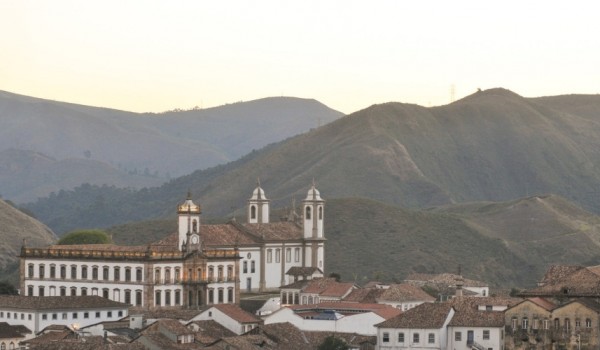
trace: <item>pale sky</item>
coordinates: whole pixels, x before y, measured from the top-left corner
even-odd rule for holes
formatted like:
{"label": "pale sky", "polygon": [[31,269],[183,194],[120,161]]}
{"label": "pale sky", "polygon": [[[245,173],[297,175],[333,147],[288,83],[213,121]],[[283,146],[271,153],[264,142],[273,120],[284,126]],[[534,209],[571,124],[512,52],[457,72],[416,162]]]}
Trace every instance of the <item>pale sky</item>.
{"label": "pale sky", "polygon": [[55,100],[141,112],[159,112],[175,108],[208,107],[272,96],[290,96],[316,99],[336,110],[350,113],[377,103],[396,101],[430,106],[450,103],[452,85],[457,99],[475,92],[477,88],[503,87],[527,97],[576,93],[598,94],[600,89],[600,4],[596,1],[444,1],[325,1],[259,1],[186,1],[0,0],[0,90]]}

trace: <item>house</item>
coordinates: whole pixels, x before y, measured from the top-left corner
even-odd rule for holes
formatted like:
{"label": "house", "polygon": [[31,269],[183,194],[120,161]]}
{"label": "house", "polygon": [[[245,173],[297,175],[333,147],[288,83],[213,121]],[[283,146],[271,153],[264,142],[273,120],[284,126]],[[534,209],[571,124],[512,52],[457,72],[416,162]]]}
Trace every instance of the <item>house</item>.
{"label": "house", "polygon": [[401,284],[391,284],[391,285],[382,287],[382,292],[376,299],[377,303],[390,305],[405,311],[424,303],[429,302],[433,302],[437,299],[424,292],[421,288],[408,284],[405,283]]}
{"label": "house", "polygon": [[388,305],[378,304],[368,304],[337,302],[322,302],[324,303],[305,305],[290,305],[282,308],[265,317],[264,320],[265,325],[277,323],[290,323],[302,331],[319,331],[353,333],[370,336],[374,336],[376,332],[375,324],[382,322],[401,313],[401,311]]}
{"label": "house", "polygon": [[19,347],[19,343],[27,338],[29,338],[32,332],[28,328],[21,325],[11,325],[6,322],[0,322],[0,349],[14,349]]}
{"label": "house", "polygon": [[477,296],[484,297],[489,296],[489,285],[483,282],[464,278],[462,275],[448,273],[434,274],[415,273],[408,276],[403,282],[409,284],[422,288],[425,287],[429,288],[438,292],[438,301],[444,301],[450,299],[457,295],[457,289],[461,289],[464,296]]}
{"label": "house", "polygon": [[417,306],[390,319],[375,325],[377,332],[377,349],[446,349],[448,331],[447,327],[454,315],[455,311],[451,304],[447,303],[425,303]]}
{"label": "house", "polygon": [[537,297],[548,299],[558,304],[564,303],[578,298],[587,297],[595,298],[600,297],[600,289],[597,287],[600,283],[600,266],[593,266],[589,267],[565,265],[555,265],[549,267],[542,279],[535,288],[530,289],[520,292],[519,296],[526,298]]}
{"label": "house", "polygon": [[197,320],[186,323],[186,327],[194,331],[195,342],[205,346],[207,346],[219,340],[219,339],[236,336],[236,334],[230,330],[226,328],[217,322],[213,320]]}
{"label": "house", "polygon": [[599,331],[600,323],[600,304],[595,299],[587,298],[580,298],[559,306],[552,310],[551,340],[555,342],[559,348],[582,348],[586,349],[598,348],[600,344],[600,335]]}
{"label": "house", "polygon": [[236,305],[228,304],[218,304],[220,305],[215,305],[201,312],[189,321],[209,320],[213,320],[220,324],[237,335],[247,332],[261,324],[263,324],[264,321],[254,315],[245,311]]}
{"label": "house", "polygon": [[97,296],[51,297],[38,297],[10,296],[0,296],[0,322],[6,322],[11,325],[21,325],[26,327],[36,334],[45,328],[51,325],[67,326],[71,328],[75,327],[84,327],[95,323],[120,319],[128,315],[128,305]]}
{"label": "house", "polygon": [[171,349],[189,349],[191,344],[193,349],[197,347],[195,345],[194,331],[185,326],[177,320],[169,319],[163,319],[152,324],[142,331],[140,337],[135,340],[137,343],[141,343],[146,349],[154,350]]}
{"label": "house", "polygon": [[318,304],[319,302],[334,301],[340,301],[350,294],[353,290],[357,288],[353,283],[348,283],[338,282],[333,278],[315,278],[308,280],[302,280],[280,287],[280,295],[281,305],[299,305]]}
{"label": "house", "polygon": [[552,310],[557,306],[553,303],[543,298],[535,297],[526,299],[511,307],[505,311],[506,338],[505,345],[507,350],[524,347],[544,347],[552,344]]}
{"label": "house", "polygon": [[190,193],[184,202],[177,206],[178,224],[177,231],[152,244],[140,246],[121,246],[110,244],[53,245],[41,248],[23,246],[20,255],[20,287],[25,296],[101,296],[107,299],[145,308],[166,308],[179,307],[198,308],[211,304],[239,303],[240,288],[248,292],[274,290],[298,276],[289,276],[284,273],[293,268],[313,268],[311,276],[316,276],[324,272],[324,201],[313,183],[302,203],[302,216],[293,215],[287,220],[270,223],[269,202],[259,184],[248,201],[248,220],[245,224],[233,220],[226,224],[212,225],[201,225],[201,207],[193,201]]}
{"label": "house", "polygon": [[448,335],[446,349],[467,350],[473,349],[484,350],[502,350],[504,347],[505,331],[504,312],[511,306],[520,301],[519,299],[509,298],[487,297],[464,297],[451,299],[450,303],[455,311],[454,315],[448,326]]}

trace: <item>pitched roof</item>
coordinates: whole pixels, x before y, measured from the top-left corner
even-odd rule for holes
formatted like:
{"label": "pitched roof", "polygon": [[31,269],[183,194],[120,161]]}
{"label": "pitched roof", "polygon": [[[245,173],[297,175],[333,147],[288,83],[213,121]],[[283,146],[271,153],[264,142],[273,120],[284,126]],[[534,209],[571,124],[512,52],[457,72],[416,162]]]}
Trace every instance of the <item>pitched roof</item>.
{"label": "pitched roof", "polygon": [[259,318],[254,315],[249,313],[242,309],[238,306],[234,304],[218,304],[211,306],[224,313],[230,317],[238,322],[243,323],[263,323],[262,319]]}
{"label": "pitched roof", "polygon": [[569,297],[591,297],[600,296],[600,277],[597,273],[596,267],[591,268],[586,268],[575,266],[552,266],[546,274],[538,287],[521,292],[520,296],[555,296],[559,295]]}
{"label": "pitched roof", "polygon": [[549,300],[538,297],[536,297],[532,298],[526,299],[537,305],[548,311],[552,311],[556,306],[555,304],[550,301]]}
{"label": "pitched roof", "polygon": [[354,283],[342,283],[338,282],[330,285],[325,288],[319,295],[323,297],[338,297],[340,298],[348,294],[354,287]]}
{"label": "pitched roof", "polygon": [[316,272],[323,274],[323,272],[317,267],[310,267],[292,266],[286,273],[287,275],[296,276],[311,276]]}
{"label": "pitched roof", "polygon": [[600,304],[593,299],[591,298],[581,298],[574,300],[560,306],[558,306],[554,309],[559,309],[573,303],[578,303],[590,309],[595,312],[600,313]]}
{"label": "pitched roof", "polygon": [[[6,322],[0,322],[0,339],[15,338],[24,338],[25,336],[23,329],[24,327],[22,326],[17,326],[11,325]],[[28,331],[28,333],[32,333],[26,328]]]}
{"label": "pitched roof", "polygon": [[488,284],[484,282],[464,278],[460,275],[453,274],[449,273],[435,274],[427,274],[413,273],[405,278],[405,282],[412,281],[426,282],[435,283],[439,283],[447,285],[456,285],[457,281],[462,281],[463,287],[488,287]]}
{"label": "pitched roof", "polygon": [[159,320],[153,324],[160,328],[162,328],[173,334],[178,336],[183,335],[188,335],[193,333],[193,331],[189,329],[177,320],[171,319],[163,319]]}
{"label": "pitched roof", "polygon": [[50,310],[86,309],[109,308],[127,308],[128,304],[114,301],[98,296],[46,296],[42,297],[38,296],[16,296],[2,295],[0,298],[0,308],[17,309]]}
{"label": "pitched roof", "polygon": [[302,305],[294,305],[286,306],[296,313],[315,312],[326,310],[332,310],[345,315],[368,312],[372,312],[385,319],[393,317],[401,313],[403,311],[386,304],[379,304],[375,303],[371,304],[363,303],[345,302],[323,302],[318,304]]}
{"label": "pitched roof", "polygon": [[402,284],[392,284],[386,289],[384,291],[378,299],[378,302],[384,301],[397,302],[424,301],[427,302],[432,302],[437,299],[424,292],[421,288],[408,284],[404,283]]}
{"label": "pitched roof", "polygon": [[396,316],[374,326],[381,328],[408,328],[437,329],[441,328],[444,324],[452,307],[450,303],[423,303]]}
{"label": "pitched roof", "polygon": [[380,288],[359,288],[353,290],[348,296],[344,297],[343,301],[346,302],[369,303],[377,303],[377,299],[386,291]]}
{"label": "pitched roof", "polygon": [[195,334],[195,340],[203,344],[206,345],[213,343],[219,339],[226,337],[236,336],[236,334],[230,330],[213,320],[195,320],[197,321],[192,321],[187,324],[188,327],[193,324],[199,327]]}
{"label": "pitched roof", "polygon": [[300,226],[293,222],[285,221],[275,222],[264,224],[253,224],[247,223],[241,224],[245,229],[256,237],[260,237],[265,240],[299,240],[303,239],[303,231]]}

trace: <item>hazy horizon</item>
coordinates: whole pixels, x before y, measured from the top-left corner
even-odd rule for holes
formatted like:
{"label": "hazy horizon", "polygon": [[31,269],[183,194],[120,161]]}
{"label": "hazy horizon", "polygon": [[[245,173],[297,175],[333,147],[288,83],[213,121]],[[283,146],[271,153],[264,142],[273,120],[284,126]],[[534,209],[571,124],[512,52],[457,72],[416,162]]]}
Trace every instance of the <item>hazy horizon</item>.
{"label": "hazy horizon", "polygon": [[500,6],[474,1],[404,3],[395,1],[293,2],[264,1],[252,2],[209,2],[109,1],[97,2],[59,1],[45,2],[0,0],[0,28],[6,34],[0,48],[4,54],[0,62],[0,90],[47,99],[138,112],[161,112],[174,109],[204,108],[274,96],[313,98],[339,111],[350,113],[376,103],[395,101],[431,106],[446,104],[481,89],[504,87],[526,97],[571,94],[597,94],[600,75],[600,51],[595,34],[600,31],[600,23],[594,18],[598,5],[587,0],[556,4],[539,1],[507,1]]}

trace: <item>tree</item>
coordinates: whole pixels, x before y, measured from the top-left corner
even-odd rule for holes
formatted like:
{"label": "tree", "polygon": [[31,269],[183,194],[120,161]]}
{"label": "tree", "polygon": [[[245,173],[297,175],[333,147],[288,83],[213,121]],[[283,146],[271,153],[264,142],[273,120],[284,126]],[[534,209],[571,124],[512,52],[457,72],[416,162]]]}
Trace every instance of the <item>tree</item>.
{"label": "tree", "polygon": [[59,240],[57,244],[60,245],[88,244],[105,244],[112,243],[111,239],[105,231],[99,230],[77,230],[66,234]]}
{"label": "tree", "polygon": [[319,345],[318,350],[347,350],[350,348],[349,347],[344,340],[340,338],[337,338],[333,335],[329,335],[331,336],[326,337],[323,342]]}
{"label": "tree", "polygon": [[339,273],[333,272],[329,274],[329,277],[334,278],[335,278],[336,282],[340,282],[341,280],[341,275]]}
{"label": "tree", "polygon": [[0,295],[18,295],[18,290],[11,284],[7,281],[0,281]]}

